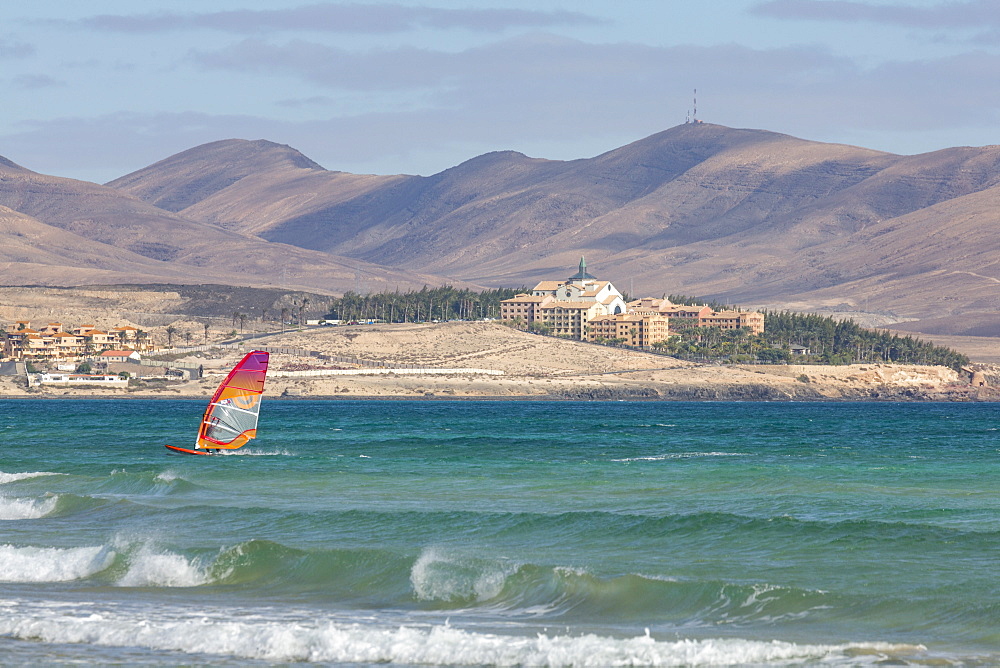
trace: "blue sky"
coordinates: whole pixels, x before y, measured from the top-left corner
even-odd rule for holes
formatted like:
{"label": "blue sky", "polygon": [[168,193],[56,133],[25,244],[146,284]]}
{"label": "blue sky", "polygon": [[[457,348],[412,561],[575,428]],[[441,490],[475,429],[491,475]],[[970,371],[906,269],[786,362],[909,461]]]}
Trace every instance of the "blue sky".
{"label": "blue sky", "polygon": [[684,122],[698,89],[698,117],[710,123],[780,132],[812,140],[853,144],[905,155],[953,146],[1000,144],[1000,3],[995,0],[684,0],[418,0],[331,2],[303,0],[96,0],[91,2],[39,1],[6,4],[0,12],[0,155],[32,170],[102,183],[199,144],[226,138],[265,139],[291,145],[329,169],[359,173],[431,175],[487,151],[511,149],[539,158],[570,159],[590,157]]}

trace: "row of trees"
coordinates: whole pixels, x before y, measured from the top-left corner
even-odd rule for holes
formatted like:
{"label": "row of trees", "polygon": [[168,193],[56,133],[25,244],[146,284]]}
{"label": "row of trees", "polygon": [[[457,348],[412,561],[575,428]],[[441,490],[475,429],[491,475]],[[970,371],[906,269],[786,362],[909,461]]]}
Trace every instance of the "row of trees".
{"label": "row of trees", "polygon": [[503,288],[479,292],[447,286],[432,288],[402,292],[386,292],[363,295],[350,291],[338,299],[332,299],[326,319],[354,321],[414,322],[440,320],[498,318],[500,314],[500,302],[527,290],[527,288]]}
{"label": "row of trees", "polygon": [[938,364],[957,369],[969,364],[968,357],[952,349],[927,342],[909,335],[902,336],[888,331],[867,329],[849,320],[836,320],[830,317],[783,311],[765,313],[765,334],[773,345],[786,347],[795,343],[809,348],[812,356],[829,363],[874,362],[878,361],[923,364]]}
{"label": "row of trees", "polygon": [[[851,321],[812,314],[786,312],[765,312],[765,331],[758,335],[744,329],[724,330],[717,327],[700,327],[675,319],[670,324],[673,337],[666,341],[654,344],[655,349],[665,354],[688,359],[776,362],[796,361],[810,363],[838,364],[887,362],[940,365],[958,369],[969,363],[968,357],[949,348],[932,344],[908,335],[902,336],[886,331],[866,329]],[[801,346],[808,350],[807,354],[793,355],[791,346]]]}

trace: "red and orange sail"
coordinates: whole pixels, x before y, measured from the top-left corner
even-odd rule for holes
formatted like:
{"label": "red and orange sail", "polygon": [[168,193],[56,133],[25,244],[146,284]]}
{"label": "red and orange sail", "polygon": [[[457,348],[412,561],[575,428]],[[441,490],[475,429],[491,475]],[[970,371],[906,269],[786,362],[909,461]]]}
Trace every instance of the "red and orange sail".
{"label": "red and orange sail", "polygon": [[256,437],[256,430],[269,357],[269,352],[254,351],[247,354],[232,370],[214,394],[204,414],[195,447],[197,449],[237,449]]}

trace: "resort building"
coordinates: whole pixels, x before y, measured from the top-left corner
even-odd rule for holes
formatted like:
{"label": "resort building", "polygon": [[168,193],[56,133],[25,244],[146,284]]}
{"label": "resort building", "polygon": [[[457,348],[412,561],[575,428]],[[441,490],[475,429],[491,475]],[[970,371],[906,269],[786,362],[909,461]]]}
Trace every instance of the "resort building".
{"label": "resort building", "polygon": [[543,281],[537,284],[530,293],[519,294],[501,303],[501,319],[524,328],[543,323],[551,334],[590,341],[615,341],[633,347],[648,348],[671,337],[671,318],[676,320],[675,330],[688,327],[716,327],[722,329],[746,329],[757,335],[764,332],[764,314],[752,311],[730,310],[717,311],[707,305],[676,305],[665,299],[646,297],[625,303],[622,295],[610,282],[599,280],[587,272],[585,260],[581,258],[578,273],[563,281]]}
{"label": "resort building", "polygon": [[628,346],[640,348],[648,348],[661,341],[665,341],[670,337],[669,326],[669,317],[661,314],[644,314],[630,313],[600,316],[591,321],[586,340],[593,342],[609,342],[616,341]]}
{"label": "resort building", "polygon": [[501,320],[526,326],[535,322],[535,315],[542,303],[554,301],[552,296],[537,296],[524,293],[517,295],[513,298],[501,301]]}
{"label": "resort building", "polygon": [[501,303],[501,318],[505,321],[527,326],[537,323],[544,323],[554,335],[581,339],[585,338],[591,320],[599,316],[625,313],[626,307],[623,296],[609,281],[601,281],[587,272],[585,259],[581,258],[578,272],[563,281],[542,281],[535,286],[530,294],[520,294]]}
{"label": "resort building", "polygon": [[764,314],[753,311],[728,310],[716,311],[707,305],[696,305],[692,306],[676,305],[666,299],[642,298],[628,303],[628,313],[659,314],[678,319],[694,326],[713,326],[723,329],[747,329],[756,334],[764,333]]}

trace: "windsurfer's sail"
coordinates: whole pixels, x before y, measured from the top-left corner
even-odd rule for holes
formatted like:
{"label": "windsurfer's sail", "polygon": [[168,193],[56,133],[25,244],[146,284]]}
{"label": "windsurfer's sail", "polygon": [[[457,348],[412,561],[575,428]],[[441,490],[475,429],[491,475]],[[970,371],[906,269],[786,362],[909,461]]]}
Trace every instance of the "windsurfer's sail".
{"label": "windsurfer's sail", "polygon": [[199,431],[195,449],[237,449],[256,437],[256,430],[268,363],[269,353],[261,351],[254,351],[247,354],[232,370],[216,391],[205,411]]}

